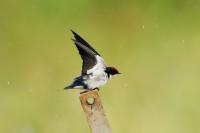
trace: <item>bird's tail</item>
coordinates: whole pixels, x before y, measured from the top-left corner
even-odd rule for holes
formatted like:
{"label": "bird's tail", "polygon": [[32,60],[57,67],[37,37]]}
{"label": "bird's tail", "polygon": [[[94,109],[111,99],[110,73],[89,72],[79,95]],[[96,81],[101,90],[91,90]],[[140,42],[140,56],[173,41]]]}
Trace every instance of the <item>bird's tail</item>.
{"label": "bird's tail", "polygon": [[73,89],[73,87],[74,86],[71,85],[67,86],[63,89],[66,89],[64,90]]}
{"label": "bird's tail", "polygon": [[76,79],[72,84],[64,88],[65,89],[70,89],[83,88],[83,83],[79,80]]}

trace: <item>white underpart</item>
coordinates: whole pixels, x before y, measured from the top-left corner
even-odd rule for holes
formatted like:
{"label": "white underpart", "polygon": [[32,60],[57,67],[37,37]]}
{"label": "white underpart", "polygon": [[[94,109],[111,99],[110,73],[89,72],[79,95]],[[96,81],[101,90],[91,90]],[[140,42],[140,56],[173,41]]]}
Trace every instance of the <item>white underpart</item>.
{"label": "white underpart", "polygon": [[77,88],[78,90],[78,88],[81,89],[84,87],[82,86],[76,86],[73,88]]}
{"label": "white underpart", "polygon": [[106,73],[104,72],[100,75],[90,75],[90,78],[88,80],[84,81],[85,83],[86,85],[87,83],[88,88],[91,89],[98,88],[103,86],[107,83],[108,79]]}
{"label": "white underpart", "polygon": [[94,67],[88,70],[87,73],[89,76],[88,80],[84,81],[86,82],[84,83],[88,85],[88,88],[92,89],[101,87],[107,83],[108,79],[107,74],[105,72],[106,66],[104,61],[103,58],[99,57],[101,56],[96,55],[97,63]]}

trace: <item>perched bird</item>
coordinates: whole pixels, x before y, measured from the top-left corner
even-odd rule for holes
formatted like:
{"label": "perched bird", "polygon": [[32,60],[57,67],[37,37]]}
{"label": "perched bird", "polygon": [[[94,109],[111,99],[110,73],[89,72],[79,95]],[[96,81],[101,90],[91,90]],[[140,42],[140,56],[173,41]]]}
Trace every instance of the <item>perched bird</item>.
{"label": "perched bird", "polygon": [[104,61],[104,60],[96,50],[89,45],[85,40],[72,30],[71,30],[74,36],[74,39],[72,39],[78,50],[81,57],[83,61],[82,66],[82,71],[81,76],[75,78],[72,84],[64,88],[65,89],[69,89],[78,88],[88,90],[98,89],[107,83],[107,82],[113,75],[120,74],[118,70],[116,68],[112,67],[107,67]]}

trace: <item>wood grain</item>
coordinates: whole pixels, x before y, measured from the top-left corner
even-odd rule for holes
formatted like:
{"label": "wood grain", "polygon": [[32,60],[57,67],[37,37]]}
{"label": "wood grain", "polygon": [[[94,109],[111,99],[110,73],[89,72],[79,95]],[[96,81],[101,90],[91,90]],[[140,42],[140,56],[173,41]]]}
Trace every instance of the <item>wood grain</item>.
{"label": "wood grain", "polygon": [[94,91],[90,91],[80,94],[80,96],[79,96],[82,107],[84,111],[90,128],[92,133],[111,133],[111,129],[109,125],[108,121],[105,114],[101,100],[97,90],[92,90]]}

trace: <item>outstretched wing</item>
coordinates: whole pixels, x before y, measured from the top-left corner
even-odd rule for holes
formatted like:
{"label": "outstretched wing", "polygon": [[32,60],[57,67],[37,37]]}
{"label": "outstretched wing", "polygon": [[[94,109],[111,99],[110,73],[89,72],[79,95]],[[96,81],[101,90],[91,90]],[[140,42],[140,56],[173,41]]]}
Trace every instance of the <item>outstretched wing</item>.
{"label": "outstretched wing", "polygon": [[82,75],[88,74],[87,71],[93,68],[98,62],[96,57],[98,57],[96,56],[100,57],[100,54],[93,48],[81,37],[76,33],[75,32],[71,30],[73,34],[75,39],[72,39],[74,42],[76,46],[83,61],[82,68]]}

